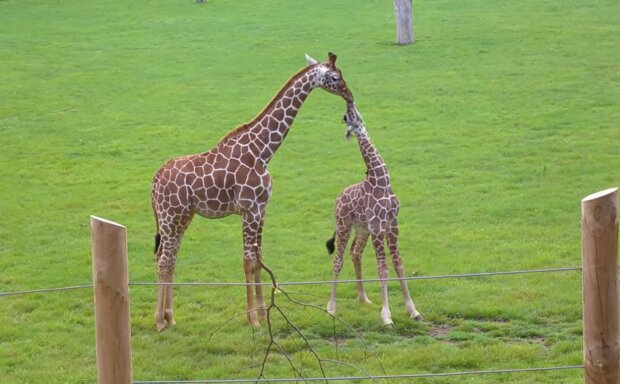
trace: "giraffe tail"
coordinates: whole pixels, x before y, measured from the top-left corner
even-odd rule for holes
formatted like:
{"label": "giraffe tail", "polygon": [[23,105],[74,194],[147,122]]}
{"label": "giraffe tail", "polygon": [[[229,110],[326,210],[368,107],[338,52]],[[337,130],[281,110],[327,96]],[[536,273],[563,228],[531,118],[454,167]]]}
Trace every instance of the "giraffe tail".
{"label": "giraffe tail", "polygon": [[158,232],[155,236],[155,244],[154,253],[156,254],[159,248],[161,241],[161,236]]}
{"label": "giraffe tail", "polygon": [[156,172],[156,173],[153,179],[152,185],[153,185],[151,193],[151,202],[153,211],[155,218],[156,233],[155,238],[155,242],[154,253],[157,260],[157,253],[159,249],[161,242],[161,238],[159,225],[159,221],[156,208],[155,201],[155,189],[158,182],[161,176],[161,169]]}
{"label": "giraffe tail", "polygon": [[334,233],[334,234],[331,238],[326,241],[326,246],[328,253],[329,254],[333,254],[333,253],[335,249],[335,241],[336,233]]}

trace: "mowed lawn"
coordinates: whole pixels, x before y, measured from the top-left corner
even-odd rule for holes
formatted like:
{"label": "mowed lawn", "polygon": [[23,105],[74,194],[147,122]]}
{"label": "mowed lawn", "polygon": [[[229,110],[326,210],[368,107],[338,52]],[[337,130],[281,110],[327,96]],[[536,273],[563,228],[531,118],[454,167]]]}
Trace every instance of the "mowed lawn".
{"label": "mowed lawn", "polygon": [[[620,4],[615,0],[490,1],[415,0],[415,45],[396,46],[392,1],[206,1],[35,1],[0,0],[0,293],[90,284],[92,280],[89,215],[96,215],[127,225],[130,281],[156,282],[153,254],[154,220],[150,204],[150,181],[155,171],[170,157],[207,151],[230,130],[254,117],[294,72],[305,66],[304,52],[323,60],[333,51],[368,126],[369,133],[389,167],[393,188],[400,200],[400,246],[408,275],[426,276],[580,266],[580,200],[590,193],[620,185]],[[409,288],[425,322],[415,323],[407,318],[397,282],[390,283],[390,301],[395,327],[381,325],[379,285],[366,284],[372,304],[359,305],[353,284],[339,285],[338,323],[323,312],[329,293],[329,285],[283,286],[283,290],[306,307],[279,295],[276,300],[293,325],[274,312],[274,338],[283,349],[273,349],[265,363],[263,377],[321,377],[321,366],[327,376],[369,376],[582,365],[581,274],[572,272],[409,281]],[[364,178],[364,167],[355,141],[344,140],[344,101],[318,89],[307,98],[287,138],[269,166],[275,185],[264,228],[263,255],[280,282],[331,280],[331,260],[323,245],[334,229],[333,204],[341,189]],[[257,378],[269,343],[267,326],[252,330],[245,321],[245,289],[241,287],[175,287],[177,327],[158,334],[154,329],[155,286],[131,285],[133,380],[148,381]],[[96,366],[92,288],[55,292],[0,296],[0,383],[95,383]],[[234,216],[220,220],[195,219],[184,239],[176,271],[176,282],[242,282],[241,218]],[[582,383],[582,369],[415,379],[415,383]],[[365,276],[376,278],[374,255],[369,246],[364,257]],[[352,264],[347,260],[340,278],[353,279]]]}

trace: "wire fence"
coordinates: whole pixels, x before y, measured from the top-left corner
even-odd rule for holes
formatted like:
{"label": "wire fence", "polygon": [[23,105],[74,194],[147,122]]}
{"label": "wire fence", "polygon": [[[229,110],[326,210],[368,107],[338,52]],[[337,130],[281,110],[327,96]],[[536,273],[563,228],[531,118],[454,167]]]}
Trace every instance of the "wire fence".
{"label": "wire fence", "polygon": [[[282,378],[224,379],[190,380],[144,381],[133,381],[133,384],[195,384],[256,383],[314,382],[320,381],[325,382],[379,380],[415,379],[498,374],[543,372],[553,371],[584,369],[584,365],[570,365],[564,366],[506,369],[434,373],[428,373],[389,375],[350,376],[328,377],[298,378]],[[472,273],[419,276],[411,276],[400,278],[387,278],[386,281],[414,280],[429,280],[488,277],[497,276],[533,274],[539,273],[582,272],[582,267],[559,267],[554,268]],[[271,283],[215,282],[183,282],[169,283],[147,282],[129,282],[129,286],[154,286],[161,285],[226,287],[256,285],[271,286]],[[93,284],[84,284],[71,286],[0,292],[0,297],[47,293],[85,289],[93,289]],[[356,280],[358,279],[353,279],[344,280],[300,281],[282,282],[277,284],[281,286],[319,285],[328,284],[350,284],[360,282],[375,283],[383,280],[378,278]]]}
{"label": "wire fence", "polygon": [[0,292],[0,297],[5,296],[11,296],[32,294],[45,293],[74,290],[83,289],[92,289],[94,285],[90,284],[86,284],[84,285],[68,286],[64,287],[50,288],[46,288],[26,290],[22,290],[9,292]]}
{"label": "wire fence", "polygon": [[[564,267],[560,268],[537,269],[527,270],[522,270],[498,272],[485,272],[458,274],[437,275],[425,276],[412,276],[397,278],[399,277],[382,279],[377,278],[363,279],[324,280],[320,281],[280,282],[277,286],[323,285],[336,283],[339,284],[348,284],[360,282],[367,283],[371,283],[384,281],[419,280],[431,280],[457,278],[484,277],[507,275],[513,275],[537,273],[568,272],[566,271],[581,271],[581,267]],[[242,286],[255,285],[270,286],[270,283],[243,283],[203,282],[173,283],[131,282],[130,285],[138,286],[141,285],[162,285],[185,286]]]}
{"label": "wire fence", "polygon": [[[582,271],[582,267],[559,267],[557,268],[537,269],[509,271],[489,272],[420,276],[411,276],[400,278],[397,277],[384,279],[385,281],[418,280],[431,280],[461,278],[483,277],[545,273],[569,272],[574,271]],[[184,286],[206,286],[217,287],[254,286],[258,285],[265,286],[271,286],[271,283],[220,282],[174,282],[170,283],[150,282],[129,282],[129,286],[156,286],[161,285]],[[376,278],[358,280],[354,279],[309,281],[278,282],[278,286],[324,285],[336,283],[339,284],[349,284],[361,282],[366,283],[372,283],[381,282],[383,279]],[[93,284],[78,285],[62,287],[0,292],[0,297],[54,292],[59,291],[65,291],[81,289],[93,289]]]}
{"label": "wire fence", "polygon": [[299,382],[312,382],[321,381],[325,382],[340,381],[352,381],[394,379],[407,379],[430,378],[458,376],[499,374],[518,373],[525,373],[562,370],[583,369],[584,365],[574,365],[570,366],[563,366],[536,368],[508,369],[476,371],[464,371],[458,372],[436,373],[407,374],[397,375],[348,376],[332,377],[297,378],[253,379],[231,379],[209,380],[171,381],[134,381],[133,384],[175,384],[198,383],[203,384],[236,383],[270,383]]}

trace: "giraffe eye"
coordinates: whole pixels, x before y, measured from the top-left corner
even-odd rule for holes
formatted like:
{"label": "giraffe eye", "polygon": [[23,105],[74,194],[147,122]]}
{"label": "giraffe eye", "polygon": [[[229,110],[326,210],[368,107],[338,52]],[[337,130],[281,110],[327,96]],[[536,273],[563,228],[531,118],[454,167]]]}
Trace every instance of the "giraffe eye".
{"label": "giraffe eye", "polygon": [[334,75],[331,76],[331,80],[335,82],[339,81],[340,79],[340,77],[339,76],[334,74]]}

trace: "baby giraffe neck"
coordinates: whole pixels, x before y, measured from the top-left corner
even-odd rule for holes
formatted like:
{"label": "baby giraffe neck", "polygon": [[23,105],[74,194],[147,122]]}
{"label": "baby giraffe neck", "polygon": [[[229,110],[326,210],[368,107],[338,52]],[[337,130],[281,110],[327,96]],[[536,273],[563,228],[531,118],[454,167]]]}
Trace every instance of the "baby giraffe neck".
{"label": "baby giraffe neck", "polygon": [[387,176],[387,170],[384,162],[381,156],[372,142],[369,137],[367,133],[362,133],[357,136],[358,142],[363,159],[366,165],[367,171],[368,176],[382,177]]}

